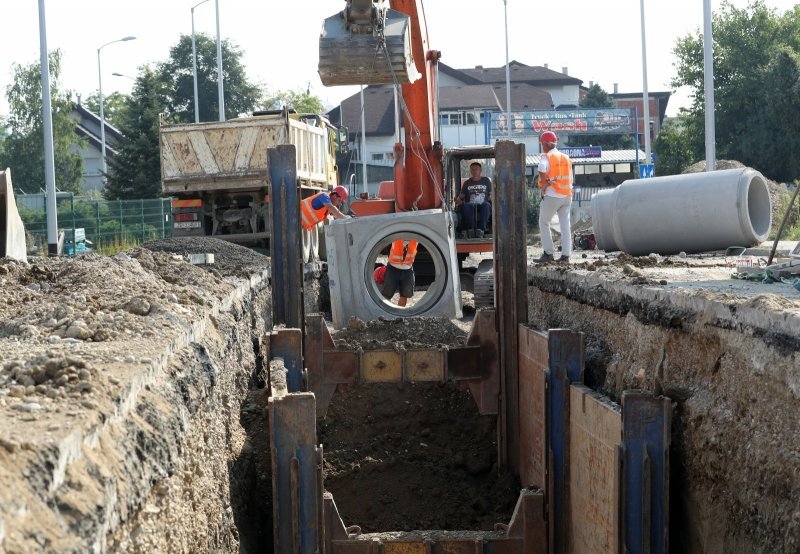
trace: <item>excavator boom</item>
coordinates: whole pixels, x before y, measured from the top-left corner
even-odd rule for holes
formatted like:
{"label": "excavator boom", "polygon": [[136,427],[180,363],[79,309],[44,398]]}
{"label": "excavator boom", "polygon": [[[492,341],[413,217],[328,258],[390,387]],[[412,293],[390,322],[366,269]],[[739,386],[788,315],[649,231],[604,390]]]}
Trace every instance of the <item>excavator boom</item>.
{"label": "excavator boom", "polygon": [[410,83],[419,79],[420,75],[415,66],[412,52],[409,16],[385,6],[385,0],[348,0],[342,12],[325,19],[319,41],[319,74],[324,86],[365,84],[369,85]]}

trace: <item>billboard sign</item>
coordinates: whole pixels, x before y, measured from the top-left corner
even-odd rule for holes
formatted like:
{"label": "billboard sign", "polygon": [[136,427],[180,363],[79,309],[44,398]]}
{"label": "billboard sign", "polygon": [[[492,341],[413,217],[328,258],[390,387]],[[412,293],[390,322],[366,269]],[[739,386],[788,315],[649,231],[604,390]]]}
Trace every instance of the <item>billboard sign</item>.
{"label": "billboard sign", "polygon": [[558,150],[571,158],[598,158],[602,157],[602,148],[599,146],[591,146],[587,147],[559,147]]}
{"label": "billboard sign", "polygon": [[[552,131],[557,134],[572,135],[627,134],[634,132],[634,118],[630,110],[617,108],[587,109],[577,109],[560,110],[535,110],[511,113],[511,136],[537,136],[546,131]],[[490,130],[491,138],[502,138],[508,136],[508,119],[506,113],[500,112],[491,112]]]}

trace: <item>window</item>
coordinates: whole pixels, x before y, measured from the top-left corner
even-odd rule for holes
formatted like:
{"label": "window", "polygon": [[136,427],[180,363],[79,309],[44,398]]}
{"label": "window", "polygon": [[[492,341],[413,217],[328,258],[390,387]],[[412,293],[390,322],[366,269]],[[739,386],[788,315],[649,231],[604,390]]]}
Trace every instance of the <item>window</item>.
{"label": "window", "polygon": [[465,125],[474,125],[478,123],[478,117],[476,113],[474,112],[467,112],[464,114],[465,118]]}
{"label": "window", "polygon": [[384,154],[382,153],[372,153],[371,156],[371,160],[374,161],[383,161],[384,157]]}
{"label": "window", "polygon": [[615,172],[618,173],[630,173],[631,171],[631,164],[629,163],[617,163],[619,164],[615,164]]}

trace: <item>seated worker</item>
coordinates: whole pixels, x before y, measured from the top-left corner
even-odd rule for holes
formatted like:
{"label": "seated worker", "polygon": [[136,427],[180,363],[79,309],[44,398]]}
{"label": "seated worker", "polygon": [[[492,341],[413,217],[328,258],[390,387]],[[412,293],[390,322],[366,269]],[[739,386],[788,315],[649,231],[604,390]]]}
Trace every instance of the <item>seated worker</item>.
{"label": "seated worker", "polygon": [[329,193],[325,192],[321,192],[305,199],[301,203],[301,221],[302,225],[306,230],[310,231],[325,220],[329,214],[336,219],[346,219],[350,217],[342,212],[338,209],[348,197],[348,193],[345,187],[341,186],[337,186]]}
{"label": "seated worker", "polygon": [[[471,177],[464,182],[457,198],[457,206],[460,206],[460,211],[465,222],[462,232],[461,238],[482,238],[486,232],[491,208],[491,180],[481,175],[482,167],[479,162],[473,161],[470,165],[470,171]],[[479,220],[476,222],[476,215]]]}
{"label": "seated worker", "polygon": [[397,305],[401,307],[405,307],[409,298],[414,295],[415,279],[413,264],[418,250],[418,241],[412,240],[394,240],[392,244],[389,256],[389,260],[383,278],[382,294],[387,300],[391,300],[394,295],[399,291],[399,299]]}

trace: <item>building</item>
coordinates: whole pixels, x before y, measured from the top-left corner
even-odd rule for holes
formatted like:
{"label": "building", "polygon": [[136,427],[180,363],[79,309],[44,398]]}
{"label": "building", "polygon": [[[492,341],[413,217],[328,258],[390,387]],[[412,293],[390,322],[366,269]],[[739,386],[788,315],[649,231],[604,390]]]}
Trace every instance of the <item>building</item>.
{"label": "building", "polygon": [[[439,62],[438,83],[440,138],[445,148],[459,146],[489,144],[506,137],[524,143],[529,154],[539,153],[538,134],[550,128],[562,136],[568,135],[575,125],[584,125],[583,131],[627,133],[635,127],[634,113],[638,113],[640,132],[643,127],[641,108],[642,102],[641,93],[616,93],[612,96],[619,103],[615,109],[589,110],[578,107],[585,90],[580,79],[570,76],[566,67],[558,72],[543,66],[529,66],[514,60],[509,65],[511,92],[510,111],[506,105],[506,67],[457,69]],[[394,90],[392,86],[369,86],[364,89],[364,145],[362,141],[360,93],[349,97],[328,113],[330,121],[348,127],[352,155],[351,168],[342,168],[346,176],[359,175],[355,180],[362,180],[355,166],[361,162],[361,153],[365,151],[369,183],[391,178],[391,172],[381,172],[378,168],[382,166],[388,169],[393,163],[393,146],[396,141]],[[650,93],[654,138],[661,127],[670,93]],[[626,163],[632,164],[631,171],[611,171],[610,179],[620,184],[622,174],[635,174],[636,155],[632,151],[626,154]],[[639,102],[639,112],[630,111]],[[510,126],[506,119],[509,111],[512,119]],[[609,164],[597,164],[601,169]]]}
{"label": "building", "polygon": [[[72,115],[75,122],[75,131],[78,136],[85,139],[85,146],[74,145],[74,149],[79,152],[83,160],[83,177],[82,190],[88,195],[99,195],[103,188],[104,182],[101,170],[101,153],[102,149],[100,131],[100,117],[82,106],[78,96],[78,102],[73,106]],[[124,141],[123,135],[105,120],[106,155],[107,161],[116,155],[118,146]]]}

